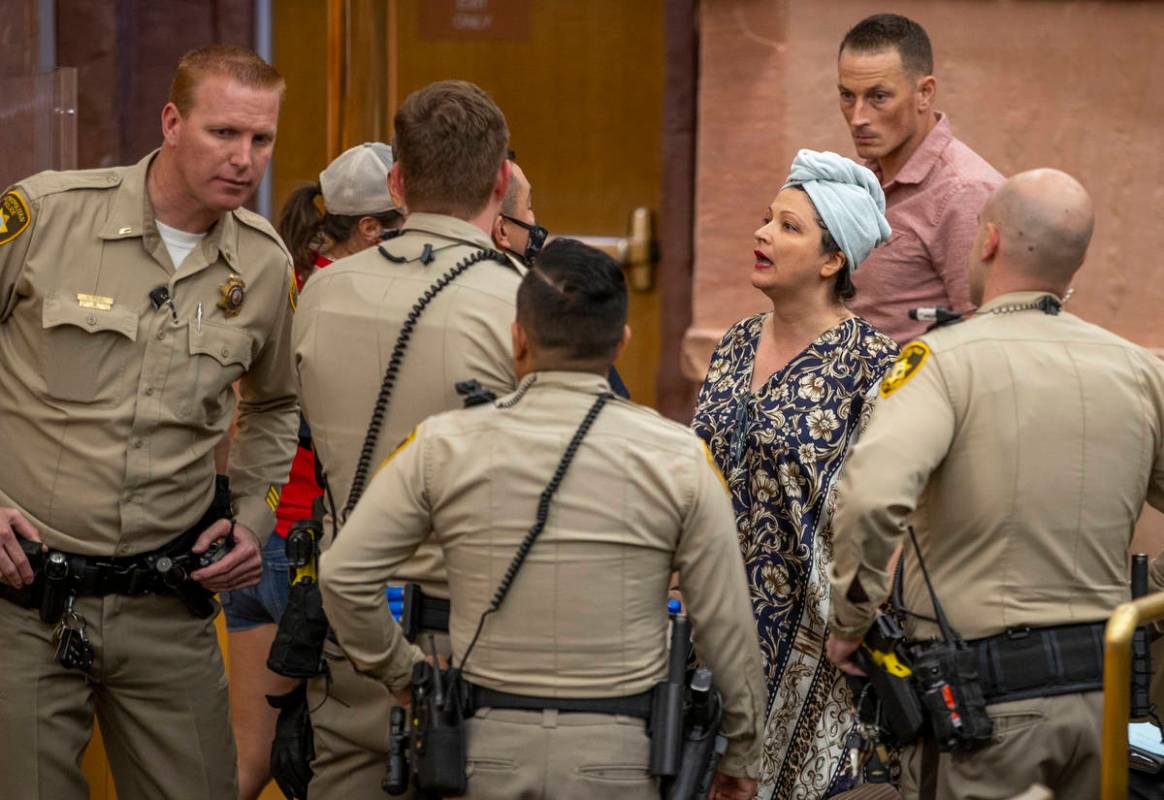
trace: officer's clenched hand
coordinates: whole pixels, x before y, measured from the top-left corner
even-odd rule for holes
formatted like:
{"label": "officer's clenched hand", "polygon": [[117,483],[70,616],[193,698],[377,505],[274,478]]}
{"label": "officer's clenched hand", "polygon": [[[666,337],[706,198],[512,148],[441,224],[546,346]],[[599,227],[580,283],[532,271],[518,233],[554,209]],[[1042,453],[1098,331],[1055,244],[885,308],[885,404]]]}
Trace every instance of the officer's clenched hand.
{"label": "officer's clenched hand", "polygon": [[[223,558],[207,567],[191,573],[191,577],[212,592],[227,591],[255,586],[259,581],[262,569],[261,549],[258,539],[252,531],[243,525],[235,524],[233,528],[234,546]],[[209,526],[200,536],[191,551],[202,554],[213,542],[232,534],[231,520],[222,519]]]}
{"label": "officer's clenched hand", "polygon": [[0,506],[0,580],[14,587],[19,588],[32,583],[34,579],[34,573],[19,543],[18,536],[34,542],[41,542],[37,531],[18,509]]}
{"label": "officer's clenched hand", "polygon": [[710,800],[752,800],[756,793],[757,785],[756,781],[748,778],[736,777],[717,771],[714,776],[712,785],[708,796]]}
{"label": "officer's clenched hand", "polygon": [[851,659],[853,654],[861,644],[861,640],[850,640],[839,638],[834,634],[830,634],[827,641],[827,658],[843,672],[855,676],[865,676],[865,672],[860,669]]}

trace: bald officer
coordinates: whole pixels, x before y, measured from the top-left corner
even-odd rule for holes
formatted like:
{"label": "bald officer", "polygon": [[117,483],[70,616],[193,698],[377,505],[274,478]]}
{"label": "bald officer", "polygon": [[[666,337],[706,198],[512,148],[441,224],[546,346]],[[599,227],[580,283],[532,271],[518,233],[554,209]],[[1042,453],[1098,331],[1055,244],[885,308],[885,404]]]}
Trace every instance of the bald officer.
{"label": "bald officer", "polygon": [[[119,798],[235,798],[235,754],[209,593],[254,585],[261,571],[258,533],[271,531],[275,504],[295,446],[297,406],[288,349],[294,295],[290,258],[268,222],[240,207],[253,195],[272,153],[283,82],[277,72],[248,49],[214,45],[182,57],[162,116],[163,145],[133,167],[39,174],[14,185],[0,200],[0,442],[0,575],[7,586],[0,607],[0,768],[7,800],[88,798],[80,761],[97,713]],[[65,555],[74,614],[64,615],[74,641],[81,627],[93,653],[88,671],[58,662],[55,632],[33,608],[45,592],[20,548],[18,536]],[[159,547],[174,557],[204,551],[216,539],[234,543],[227,556],[176,584],[187,597],[201,601],[206,618],[194,617],[162,577]],[[240,385],[239,422],[230,471],[230,495],[217,497],[212,451],[235,415],[234,381]]]}
{"label": "bald officer", "polygon": [[[904,796],[1008,798],[1040,782],[1062,800],[1099,797],[1103,622],[1129,594],[1126,552],[1143,503],[1164,509],[1164,368],[1145,350],[1061,310],[1061,301],[1085,255],[1093,227],[1092,201],[1073,177],[1050,169],[1013,176],[991,197],[981,213],[970,265],[971,296],[980,309],[969,321],[933,330],[907,346],[884,384],[870,426],[849,457],[838,491],[832,576],[833,612],[829,657],[846,671],[856,669],[848,660],[887,593],[886,563],[910,521],[950,624],[978,651],[982,683],[994,729],[994,743],[968,754],[939,754],[933,741],[923,740],[905,753]],[[907,633],[915,640],[938,636],[915,549],[905,542],[904,606],[911,614]]]}
{"label": "bald officer", "polygon": [[[611,257],[564,238],[547,245],[521,283],[512,337],[519,386],[515,392],[483,406],[429,418],[392,454],[321,564],[321,585],[328,615],[353,663],[395,691],[406,690],[417,651],[380,607],[384,585],[424,542],[438,543],[447,559],[452,597],[452,649],[471,684],[490,692],[468,724],[468,798],[658,798],[659,787],[647,771],[649,739],[643,718],[608,712],[614,700],[644,693],[665,676],[668,578],[677,570],[701,659],[713,669],[727,700],[723,731],[729,742],[713,796],[751,798],[766,697],[759,649],[726,486],[702,444],[686,429],[628,401],[613,398],[605,374],[628,338],[625,281]],[[593,419],[551,501],[544,530],[534,542],[501,609],[489,616],[467,663],[467,649],[508,565],[538,514],[539,500],[584,418]],[[514,710],[523,701],[543,710]],[[571,712],[562,701],[585,701]],[[599,396],[610,398],[593,417]]]}
{"label": "bald officer", "polygon": [[[412,93],[399,108],[394,121],[396,158],[389,180],[410,211],[401,233],[380,246],[341,260],[311,278],[292,334],[304,410],[327,481],[326,496],[342,522],[344,506],[356,499],[375,467],[426,416],[463,405],[453,384],[472,378],[496,393],[508,393],[517,383],[509,353],[509,331],[520,274],[516,265],[496,248],[489,234],[509,185],[511,166],[506,157],[509,135],[504,115],[484,91],[470,83],[446,80]],[[330,675],[312,680],[307,690],[316,750],[310,787],[311,796],[379,800],[388,748],[388,716],[392,700],[383,685],[357,674],[334,643],[324,646]],[[416,581],[431,596],[448,598],[440,550],[431,545],[394,573],[397,582]],[[365,445],[375,407],[377,435]],[[388,390],[383,382],[387,365],[396,364]]]}

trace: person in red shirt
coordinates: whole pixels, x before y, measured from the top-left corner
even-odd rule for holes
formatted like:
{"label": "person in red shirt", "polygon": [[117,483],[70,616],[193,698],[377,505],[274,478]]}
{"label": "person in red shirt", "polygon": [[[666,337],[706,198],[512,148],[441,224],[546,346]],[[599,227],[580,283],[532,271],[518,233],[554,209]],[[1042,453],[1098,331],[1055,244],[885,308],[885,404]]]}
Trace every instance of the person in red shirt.
{"label": "person in red shirt", "polygon": [[[230,657],[229,681],[232,723],[237,744],[240,800],[254,800],[270,780],[270,753],[278,711],[269,706],[264,696],[289,693],[297,682],[269,671],[265,663],[289,594],[289,569],[284,549],[285,538],[295,522],[311,517],[314,503],[322,492],[316,477],[310,430],[301,416],[298,448],[276,510],[276,535],[269,538],[263,552],[263,577],[254,588],[223,593],[220,598],[225,611]],[[378,244],[386,231],[400,227],[404,215],[388,191],[387,176],[393,162],[391,147],[378,141],[353,147],[336,158],[320,175],[319,181],[297,188],[288,199],[279,218],[278,231],[293,256],[297,286],[302,292],[311,274],[339,259]]]}

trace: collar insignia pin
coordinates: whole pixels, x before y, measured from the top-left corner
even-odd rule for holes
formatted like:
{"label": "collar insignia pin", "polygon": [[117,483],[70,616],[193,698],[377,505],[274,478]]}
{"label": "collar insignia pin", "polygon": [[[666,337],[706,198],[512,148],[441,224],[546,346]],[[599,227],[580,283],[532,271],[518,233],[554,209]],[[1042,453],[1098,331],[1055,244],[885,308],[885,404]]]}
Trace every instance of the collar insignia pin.
{"label": "collar insignia pin", "polygon": [[245,284],[242,278],[236,274],[231,274],[225,283],[220,287],[221,297],[216,305],[223,310],[225,316],[229,318],[238,315],[245,299]]}

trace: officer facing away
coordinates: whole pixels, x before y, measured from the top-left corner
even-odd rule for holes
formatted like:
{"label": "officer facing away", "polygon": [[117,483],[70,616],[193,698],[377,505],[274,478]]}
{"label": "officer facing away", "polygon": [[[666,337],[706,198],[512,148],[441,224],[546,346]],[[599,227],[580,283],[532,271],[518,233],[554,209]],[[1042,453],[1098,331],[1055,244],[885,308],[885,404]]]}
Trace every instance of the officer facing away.
{"label": "officer facing away", "polygon": [[[321,585],[328,616],[351,662],[398,694],[408,689],[413,664],[423,657],[384,610],[383,586],[425,541],[439,544],[449,569],[453,660],[467,679],[475,713],[468,721],[468,798],[658,798],[660,786],[648,772],[649,737],[643,717],[617,710],[651,688],[666,672],[668,578],[676,571],[694,630],[696,652],[725,694],[723,733],[729,742],[711,796],[751,798],[765,701],[761,660],[726,487],[705,448],[688,430],[628,401],[613,397],[605,374],[629,338],[625,281],[613,259],[571,239],[547,245],[521,283],[511,336],[519,388],[493,402],[428,418],[389,456],[321,564]],[[504,581],[511,590],[497,611],[483,616],[534,520],[545,522],[522,565]],[[558,490],[539,511],[539,499],[553,478]]]}
{"label": "officer facing away", "polygon": [[[464,81],[441,81],[411,93],[394,118],[394,160],[388,187],[409,209],[402,231],[378,246],[339,260],[312,277],[291,336],[304,413],[326,478],[328,540],[377,466],[415,425],[432,414],[462,407],[454,382],[473,379],[495,394],[511,392],[518,382],[509,353],[509,329],[521,274],[511,258],[498,250],[489,235],[509,186],[511,165],[506,156],[510,134],[503,113],[482,89]],[[388,749],[388,716],[393,700],[383,685],[355,672],[337,646],[328,641],[323,649],[330,673],[310,680],[306,700],[311,710],[315,752],[310,789],[312,796],[372,800],[383,797],[381,786]],[[398,582],[417,582],[428,596],[444,600],[449,595],[439,548],[430,545],[392,574]]]}
{"label": "officer facing away", "polygon": [[832,573],[833,613],[829,658],[848,672],[856,668],[849,660],[888,592],[886,565],[912,517],[921,553],[905,540],[904,600],[909,638],[922,641],[938,635],[919,560],[923,558],[950,623],[976,652],[979,681],[993,725],[993,741],[967,752],[939,753],[935,742],[924,738],[903,753],[903,792],[906,798],[1010,797],[1039,782],[1064,800],[1099,796],[1103,623],[1129,593],[1126,551],[1143,503],[1164,509],[1164,367],[1146,350],[1060,309],[1071,281],[1083,262],[1093,228],[1092,202],[1079,182],[1059,171],[1043,169],[1015,175],[994,193],[981,212],[970,264],[971,299],[980,307],[971,320],[931,330],[907,346],[883,385],[869,427],[852,451],[839,486]]}

